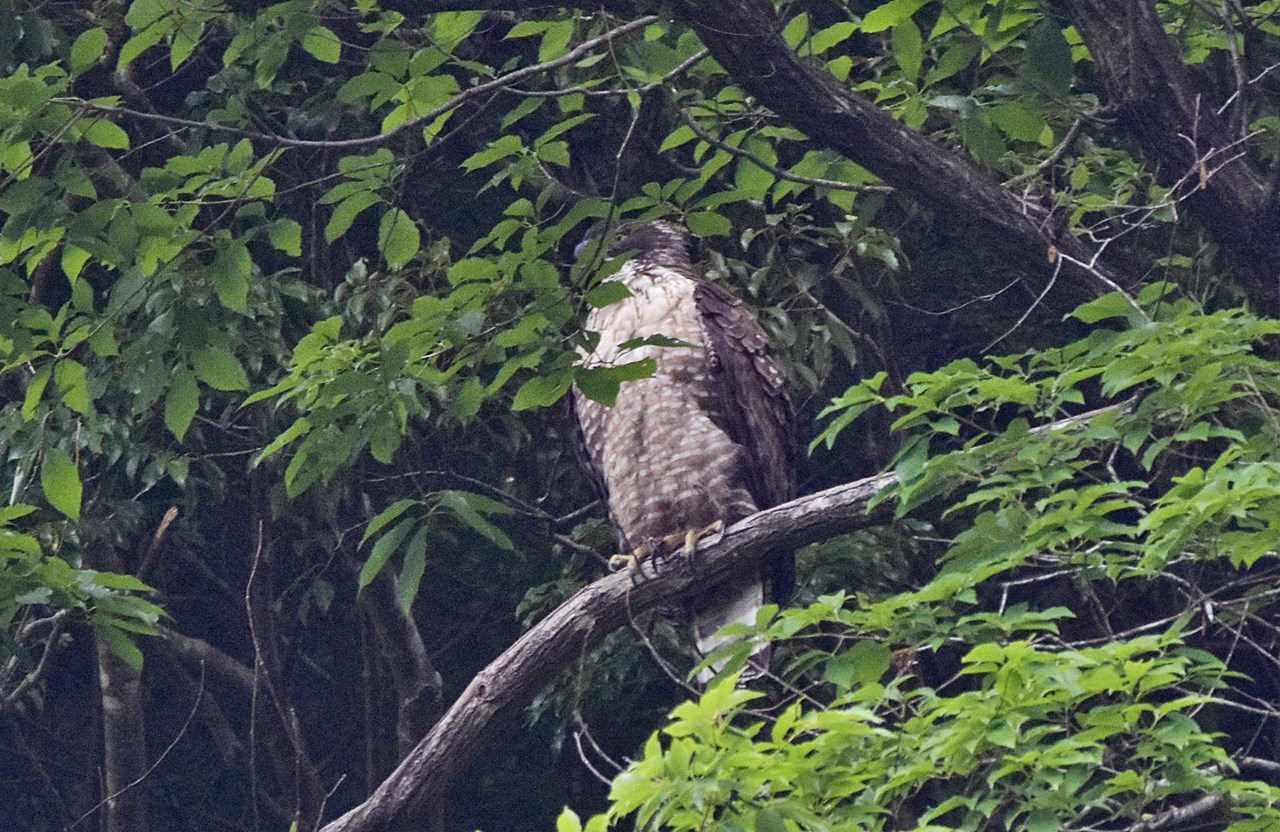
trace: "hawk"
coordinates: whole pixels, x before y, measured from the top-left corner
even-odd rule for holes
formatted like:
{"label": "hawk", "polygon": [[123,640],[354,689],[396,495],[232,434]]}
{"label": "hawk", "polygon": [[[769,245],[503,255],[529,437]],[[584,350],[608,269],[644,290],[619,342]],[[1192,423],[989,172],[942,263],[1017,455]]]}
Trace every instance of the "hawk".
{"label": "hawk", "polygon": [[[625,551],[659,556],[681,544],[690,555],[699,536],[794,497],[796,450],[791,406],[781,370],[769,354],[767,334],[739,299],[693,270],[687,231],[670,221],[623,224],[613,235],[609,256],[632,252],[631,257],[610,280],[621,282],[631,293],[621,301],[591,310],[585,328],[600,335],[598,343],[584,358],[585,366],[613,365],[652,357],[657,365],[652,377],[623,384],[612,407],[590,400],[575,389],[571,398],[585,460]],[[794,583],[794,556],[786,551],[689,600],[694,642],[704,657],[728,641],[714,637],[719,628],[734,622],[754,623],[756,612],[766,601],[784,601]],[[768,646],[755,653],[743,678],[757,676],[768,668]],[[655,335],[677,340],[686,346],[625,345]],[[704,683],[722,668],[700,674]]]}

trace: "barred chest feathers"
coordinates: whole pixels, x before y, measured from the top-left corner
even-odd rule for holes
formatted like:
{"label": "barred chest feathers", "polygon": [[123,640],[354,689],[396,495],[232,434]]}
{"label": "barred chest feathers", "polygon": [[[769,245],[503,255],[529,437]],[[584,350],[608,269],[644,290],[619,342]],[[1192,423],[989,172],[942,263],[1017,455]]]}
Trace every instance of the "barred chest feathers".
{"label": "barred chest feathers", "polygon": [[[586,328],[600,334],[600,341],[585,363],[592,366],[629,362],[651,357],[658,363],[654,377],[624,384],[612,408],[580,398],[576,404],[585,441],[602,465],[613,519],[630,546],[721,520],[730,522],[757,511],[746,486],[745,453],[727,434],[711,374],[714,369],[704,325],[693,295],[697,283],[671,268],[626,265],[619,275],[633,296],[590,313]],[[622,351],[619,346],[629,340],[660,334],[692,345],[688,347],[644,346]]]}

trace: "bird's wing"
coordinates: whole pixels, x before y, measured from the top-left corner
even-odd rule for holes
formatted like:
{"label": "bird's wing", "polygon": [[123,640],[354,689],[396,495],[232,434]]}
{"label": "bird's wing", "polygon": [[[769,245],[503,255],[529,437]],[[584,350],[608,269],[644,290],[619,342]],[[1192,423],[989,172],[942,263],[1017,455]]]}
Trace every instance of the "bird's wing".
{"label": "bird's wing", "polygon": [[[759,509],[764,509],[794,498],[799,449],[795,437],[793,411],[781,369],[769,353],[768,338],[760,324],[740,300],[716,284],[701,280],[693,293],[704,325],[713,364],[713,378],[728,434],[747,454],[748,486]],[[770,558],[771,595],[776,601],[786,597],[794,584],[794,557],[790,554]]]}

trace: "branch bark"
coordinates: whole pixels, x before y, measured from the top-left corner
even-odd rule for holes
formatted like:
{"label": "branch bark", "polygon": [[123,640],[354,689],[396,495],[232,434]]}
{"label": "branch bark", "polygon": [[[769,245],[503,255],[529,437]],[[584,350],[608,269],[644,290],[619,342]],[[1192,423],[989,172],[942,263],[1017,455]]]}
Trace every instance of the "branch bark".
{"label": "branch bark", "polygon": [[501,717],[519,712],[548,681],[608,633],[626,624],[630,618],[671,598],[715,583],[775,550],[798,547],[843,532],[883,523],[892,518],[892,507],[884,503],[869,511],[868,502],[896,480],[893,474],[884,474],[828,489],[757,514],[729,528],[719,539],[699,551],[697,570],[680,558],[668,562],[656,577],[634,584],[629,573],[609,575],[580,590],[479,673],[441,720],[365,802],[324,827],[324,832],[358,832],[413,829],[432,813],[450,783],[498,731]]}
{"label": "branch bark", "polygon": [[[898,480],[891,472],[836,486],[752,515],[728,528],[719,538],[699,549],[695,569],[687,558],[667,560],[656,576],[636,583],[628,572],[611,574],[582,589],[531,629],[477,675],[441,719],[365,802],[323,827],[322,832],[400,832],[418,828],[440,803],[448,784],[463,771],[499,729],[501,718],[522,710],[551,678],[574,662],[587,649],[638,614],[690,592],[702,591],[776,551],[793,549],[843,533],[883,524],[893,519],[893,507],[887,501],[870,508],[870,502]],[[1101,414],[1128,411],[1135,402],[1126,401],[1056,421],[1035,429],[1034,433],[1053,432],[1083,425]]]}
{"label": "branch bark", "polygon": [[[1056,250],[1088,264],[1095,256],[1082,242],[1061,231],[1039,206],[1029,207],[1002,188],[995,178],[967,159],[897,121],[866,98],[848,89],[822,67],[805,63],[784,42],[771,0],[741,0],[712,4],[694,0],[678,0],[678,15],[693,27],[719,63],[753,96],[813,141],[838,152],[870,170],[895,188],[912,194],[946,213],[948,218],[971,223],[1045,282],[1052,279]],[[1083,301],[1103,291],[1101,286],[1078,281],[1065,281],[1062,290],[1071,302]],[[1132,283],[1106,264],[1098,264],[1098,271],[1116,284]]]}
{"label": "branch bark", "polygon": [[[102,760],[104,801],[106,812],[103,827],[107,832],[148,832],[146,790],[132,787],[145,778],[148,767],[141,667],[135,668],[114,652],[108,639],[100,632],[94,636],[97,662],[102,725]],[[103,551],[94,559],[96,568],[124,571],[122,562],[113,552]]]}
{"label": "branch bark", "polygon": [[1065,0],[1065,7],[1090,52],[1093,63],[1122,126],[1138,141],[1144,155],[1157,165],[1166,186],[1201,165],[1198,187],[1186,203],[1221,245],[1237,278],[1246,288],[1254,305],[1267,315],[1280,315],[1280,210],[1268,193],[1267,183],[1248,156],[1238,134],[1217,110],[1218,104],[1183,62],[1177,47],[1167,34],[1150,0],[1129,0],[1121,12],[1114,0]]}

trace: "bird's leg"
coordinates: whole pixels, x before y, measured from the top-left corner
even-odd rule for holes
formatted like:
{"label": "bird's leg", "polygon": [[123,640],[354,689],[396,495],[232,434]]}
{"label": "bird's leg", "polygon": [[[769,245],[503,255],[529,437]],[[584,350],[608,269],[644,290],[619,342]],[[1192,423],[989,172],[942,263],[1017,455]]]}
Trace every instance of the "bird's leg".
{"label": "bird's leg", "polygon": [[659,559],[662,557],[664,541],[649,537],[629,553],[618,553],[610,557],[608,562],[610,570],[616,572],[625,569],[631,570],[633,579],[644,577],[643,565],[646,560],[651,560],[654,565],[654,572],[656,576]]}
{"label": "bird's leg", "polygon": [[695,572],[700,569],[700,559],[695,556],[700,541],[706,538],[723,533],[725,526],[723,520],[718,519],[699,530],[695,529],[690,529],[683,534],[683,545],[681,549],[682,554],[689,559],[691,567]]}
{"label": "bird's leg", "polygon": [[722,533],[725,527],[723,520],[717,520],[703,528],[674,533],[663,538],[648,538],[629,553],[620,553],[612,555],[608,561],[610,570],[616,572],[625,569],[631,570],[634,577],[644,578],[644,564],[647,560],[652,563],[655,576],[662,561],[671,553],[679,552],[689,559],[694,568],[697,569],[696,551],[700,540]]}

